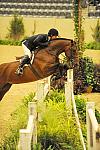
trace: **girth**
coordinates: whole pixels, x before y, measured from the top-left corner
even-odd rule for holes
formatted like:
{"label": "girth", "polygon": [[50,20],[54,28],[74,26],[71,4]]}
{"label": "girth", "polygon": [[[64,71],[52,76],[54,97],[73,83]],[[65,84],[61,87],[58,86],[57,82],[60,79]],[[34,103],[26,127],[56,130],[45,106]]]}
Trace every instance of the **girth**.
{"label": "girth", "polygon": [[37,67],[34,68],[31,63],[29,64],[28,65],[33,74],[35,74],[37,80],[38,79],[42,79],[44,77],[40,75],[43,73],[41,72],[39,66],[37,70]]}

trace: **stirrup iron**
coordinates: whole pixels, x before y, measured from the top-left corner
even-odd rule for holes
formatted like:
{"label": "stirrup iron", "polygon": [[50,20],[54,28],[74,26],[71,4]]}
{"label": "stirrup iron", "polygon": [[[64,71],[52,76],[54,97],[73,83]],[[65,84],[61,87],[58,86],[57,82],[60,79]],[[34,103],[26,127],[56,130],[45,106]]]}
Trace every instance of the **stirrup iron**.
{"label": "stirrup iron", "polygon": [[18,68],[15,73],[18,75],[23,75],[23,68]]}

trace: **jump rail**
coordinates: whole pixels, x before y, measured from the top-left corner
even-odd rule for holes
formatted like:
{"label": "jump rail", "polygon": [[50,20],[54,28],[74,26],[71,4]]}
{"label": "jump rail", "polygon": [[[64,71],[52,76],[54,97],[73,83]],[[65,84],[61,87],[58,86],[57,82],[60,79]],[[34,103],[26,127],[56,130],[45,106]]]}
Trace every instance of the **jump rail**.
{"label": "jump rail", "polygon": [[37,125],[36,119],[37,121],[37,112],[36,108],[37,106],[36,102],[29,102],[29,117],[27,127],[26,129],[20,129],[19,134],[19,139],[18,150],[31,150],[31,142],[33,138],[33,144],[36,144],[37,142],[37,127],[36,123]]}
{"label": "jump rail", "polygon": [[87,127],[87,138],[88,146],[88,150],[100,150],[100,127],[95,116],[95,108],[94,107],[95,103],[93,102],[87,102],[86,109],[86,113]]}
{"label": "jump rail", "polygon": [[[20,129],[19,133],[19,137],[18,150],[31,150],[31,142],[34,144],[32,145],[37,144],[37,103],[35,102],[29,102],[29,117],[27,127],[26,129]],[[37,90],[36,95],[34,99],[39,100],[43,100],[48,92],[50,88],[50,77],[46,78],[48,79],[44,79],[41,83],[41,81],[37,82]]]}
{"label": "jump rail", "polygon": [[40,100],[44,99],[50,89],[50,75],[49,77],[44,79],[44,80],[37,82],[37,90],[36,94],[35,99]]}
{"label": "jump rail", "polygon": [[[95,116],[94,102],[88,102],[86,106],[86,112],[87,128],[87,136],[88,150],[100,150],[100,127]],[[65,91],[66,105],[71,108],[72,111],[72,105],[74,110],[76,120],[78,127],[79,132],[82,145],[83,145],[83,149],[86,150],[86,148],[83,137],[81,127],[79,120],[77,111],[76,106],[76,105],[73,92],[73,69],[69,69],[67,72],[67,82],[65,82]]]}
{"label": "jump rail", "polygon": [[80,138],[83,148],[83,150],[86,150],[86,148],[83,137],[81,127],[79,120],[77,111],[76,106],[76,105],[74,97],[73,88],[73,69],[69,69],[67,72],[67,82],[65,82],[65,94],[66,104],[72,111],[72,105],[73,107],[74,112],[75,116],[75,117],[77,124],[80,136]]}

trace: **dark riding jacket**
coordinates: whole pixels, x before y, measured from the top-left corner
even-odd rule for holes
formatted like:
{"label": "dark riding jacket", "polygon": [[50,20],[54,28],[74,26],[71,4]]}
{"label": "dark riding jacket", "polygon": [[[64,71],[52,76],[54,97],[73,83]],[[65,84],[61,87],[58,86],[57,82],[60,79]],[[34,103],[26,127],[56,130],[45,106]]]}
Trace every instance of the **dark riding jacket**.
{"label": "dark riding jacket", "polygon": [[30,51],[34,51],[36,48],[37,47],[44,47],[48,46],[49,38],[48,40],[48,35],[46,34],[40,34],[32,36],[27,39],[23,41],[23,43]]}

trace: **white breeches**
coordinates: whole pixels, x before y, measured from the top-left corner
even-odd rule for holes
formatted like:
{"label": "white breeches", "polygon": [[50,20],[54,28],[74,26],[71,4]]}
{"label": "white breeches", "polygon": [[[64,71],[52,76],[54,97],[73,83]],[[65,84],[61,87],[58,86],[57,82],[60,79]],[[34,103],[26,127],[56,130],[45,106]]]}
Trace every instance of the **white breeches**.
{"label": "white breeches", "polygon": [[32,57],[32,55],[29,49],[22,43],[22,46],[24,50],[24,54],[29,56],[30,59]]}
{"label": "white breeches", "polygon": [[24,54],[29,56],[29,57],[31,60],[31,65],[33,63],[34,57],[34,52],[31,53],[29,49],[22,43],[22,46],[24,50]]}

